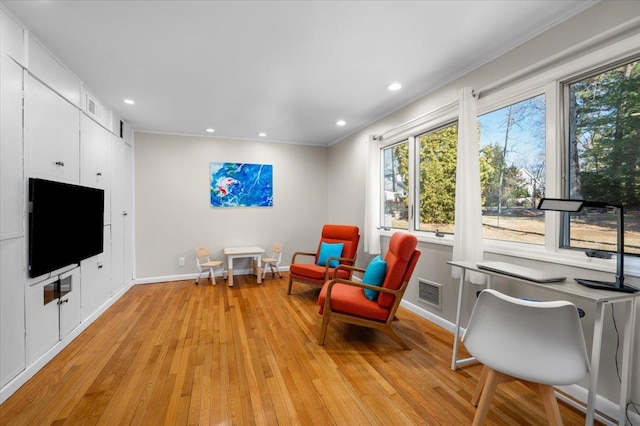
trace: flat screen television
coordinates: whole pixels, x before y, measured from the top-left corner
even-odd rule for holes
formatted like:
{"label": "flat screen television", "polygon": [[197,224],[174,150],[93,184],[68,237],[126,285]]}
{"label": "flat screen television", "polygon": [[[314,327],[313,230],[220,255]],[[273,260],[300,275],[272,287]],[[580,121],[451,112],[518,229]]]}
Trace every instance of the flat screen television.
{"label": "flat screen television", "polygon": [[82,260],[103,252],[104,233],[104,190],[36,178],[29,178],[29,277],[36,277],[69,265],[78,264]]}

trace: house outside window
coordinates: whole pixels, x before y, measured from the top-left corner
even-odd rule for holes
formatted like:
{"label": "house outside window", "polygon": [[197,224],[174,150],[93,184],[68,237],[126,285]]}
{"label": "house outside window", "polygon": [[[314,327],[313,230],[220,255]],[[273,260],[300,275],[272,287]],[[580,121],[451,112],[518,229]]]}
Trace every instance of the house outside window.
{"label": "house outside window", "polygon": [[544,214],[535,208],[544,191],[545,183],[545,95],[541,94],[497,109],[478,117],[480,146],[480,173],[483,216],[483,238],[544,245]]}
{"label": "house outside window", "polygon": [[409,200],[408,196],[409,186],[409,142],[406,140],[397,144],[387,147],[382,150],[383,173],[383,206],[384,222],[384,228],[408,229],[408,214],[409,210],[408,205]]}

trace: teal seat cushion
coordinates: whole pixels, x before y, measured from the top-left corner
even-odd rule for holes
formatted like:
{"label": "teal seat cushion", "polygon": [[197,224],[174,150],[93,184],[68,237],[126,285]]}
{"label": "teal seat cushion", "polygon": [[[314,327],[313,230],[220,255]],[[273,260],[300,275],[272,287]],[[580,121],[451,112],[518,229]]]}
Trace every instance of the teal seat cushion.
{"label": "teal seat cushion", "polygon": [[[344,246],[344,243],[333,243],[333,244],[322,242],[318,258],[317,265],[320,266],[326,266],[327,260],[331,257],[341,257]],[[328,266],[333,268],[338,267],[339,261],[334,259],[330,261]]]}
{"label": "teal seat cushion", "polygon": [[[370,284],[368,285],[382,286],[383,282],[384,282],[387,266],[386,262],[378,255],[370,262],[366,269],[362,279],[363,283]],[[371,289],[364,289],[364,294],[369,300],[373,300],[377,299],[379,292]]]}

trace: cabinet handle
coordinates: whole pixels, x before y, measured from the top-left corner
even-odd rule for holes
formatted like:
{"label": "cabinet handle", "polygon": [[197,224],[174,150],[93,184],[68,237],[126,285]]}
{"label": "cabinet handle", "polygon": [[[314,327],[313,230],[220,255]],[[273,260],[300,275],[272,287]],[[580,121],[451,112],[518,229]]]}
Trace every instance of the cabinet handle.
{"label": "cabinet handle", "polygon": [[102,263],[101,265],[100,263],[98,266],[98,269],[102,269],[103,267]]}
{"label": "cabinet handle", "polygon": [[63,300],[59,300],[58,302],[58,305],[60,305],[64,303],[68,303],[69,300],[67,299]]}
{"label": "cabinet handle", "polygon": [[123,211],[122,214],[123,216],[127,216],[128,215],[127,211]]}
{"label": "cabinet handle", "polygon": [[102,173],[101,172],[97,172],[96,175],[98,176],[102,176]]}
{"label": "cabinet handle", "polygon": [[64,162],[60,161],[57,161],[55,164],[58,166],[64,167]]}

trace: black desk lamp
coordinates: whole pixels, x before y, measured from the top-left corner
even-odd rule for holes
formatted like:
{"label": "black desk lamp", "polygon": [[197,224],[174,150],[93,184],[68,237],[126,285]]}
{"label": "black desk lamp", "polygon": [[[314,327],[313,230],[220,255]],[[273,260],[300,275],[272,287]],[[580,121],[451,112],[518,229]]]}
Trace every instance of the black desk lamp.
{"label": "black desk lamp", "polygon": [[617,209],[617,255],[616,259],[617,263],[615,282],[608,282],[598,281],[576,278],[575,281],[584,286],[591,288],[631,293],[638,292],[640,290],[633,287],[624,285],[624,209],[622,205],[616,205],[603,202],[592,202],[583,200],[567,199],[542,198],[536,209],[566,212],[580,212],[583,207],[587,207],[608,208],[612,207]]}

